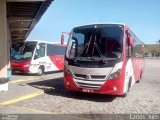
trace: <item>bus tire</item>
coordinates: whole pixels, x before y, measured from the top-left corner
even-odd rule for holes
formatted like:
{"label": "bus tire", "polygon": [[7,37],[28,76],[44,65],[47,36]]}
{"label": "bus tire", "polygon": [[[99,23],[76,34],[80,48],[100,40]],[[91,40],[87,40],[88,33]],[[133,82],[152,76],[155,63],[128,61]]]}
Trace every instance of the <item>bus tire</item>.
{"label": "bus tire", "polygon": [[137,81],[136,83],[140,83],[140,79],[138,80]]}
{"label": "bus tire", "polygon": [[142,79],[142,72],[141,70],[140,77],[137,81],[136,83],[140,83],[140,82]]}
{"label": "bus tire", "polygon": [[44,74],[44,67],[42,66],[41,65],[38,69],[38,71],[37,75],[40,76]]}
{"label": "bus tire", "polygon": [[128,91],[127,91],[123,94],[123,98],[127,97],[128,93]]}
{"label": "bus tire", "polygon": [[127,97],[128,93],[129,93],[132,81],[132,78],[130,77],[127,90],[123,95],[122,97],[125,97],[123,98]]}

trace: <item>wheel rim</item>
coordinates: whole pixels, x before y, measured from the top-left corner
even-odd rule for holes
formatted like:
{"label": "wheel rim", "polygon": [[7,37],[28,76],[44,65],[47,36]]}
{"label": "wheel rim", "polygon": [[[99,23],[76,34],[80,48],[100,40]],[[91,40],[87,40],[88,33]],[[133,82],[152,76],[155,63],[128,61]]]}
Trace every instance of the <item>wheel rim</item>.
{"label": "wheel rim", "polygon": [[38,74],[41,75],[42,73],[42,69],[40,67],[38,70]]}

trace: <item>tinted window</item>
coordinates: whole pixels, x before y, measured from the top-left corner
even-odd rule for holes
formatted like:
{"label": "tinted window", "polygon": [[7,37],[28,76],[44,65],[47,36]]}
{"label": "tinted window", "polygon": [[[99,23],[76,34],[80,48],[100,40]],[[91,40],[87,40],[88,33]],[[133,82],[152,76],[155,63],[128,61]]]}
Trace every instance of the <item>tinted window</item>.
{"label": "tinted window", "polygon": [[39,45],[39,49],[36,49],[35,55],[35,59],[40,58],[45,56],[45,44],[44,43],[40,43]]}
{"label": "tinted window", "polygon": [[134,46],[132,48],[132,56],[135,57],[144,57],[144,51],[143,44],[139,38],[132,32],[131,31],[131,35],[134,39]]}
{"label": "tinted window", "polygon": [[30,60],[32,57],[35,47],[37,43],[37,42],[28,41],[26,42],[18,42],[12,46],[11,53],[11,59],[16,60]]}
{"label": "tinted window", "polygon": [[67,47],[63,46],[58,46],[51,44],[47,44],[47,56],[61,55],[64,55],[65,53],[65,48]]}

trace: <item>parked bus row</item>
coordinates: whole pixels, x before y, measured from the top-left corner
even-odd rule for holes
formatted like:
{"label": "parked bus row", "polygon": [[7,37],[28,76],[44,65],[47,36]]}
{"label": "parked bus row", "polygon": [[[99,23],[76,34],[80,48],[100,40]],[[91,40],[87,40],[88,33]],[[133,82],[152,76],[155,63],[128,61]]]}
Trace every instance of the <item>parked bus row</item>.
{"label": "parked bus row", "polygon": [[[133,84],[140,81],[144,72],[144,45],[142,41],[136,36],[126,24],[104,24],[93,24],[76,27],[72,29],[71,33],[66,33],[70,35],[69,36],[67,47],[64,43],[64,32],[62,33],[61,40],[61,44],[53,44],[45,42],[35,41],[27,41],[16,44],[16,46],[12,48],[17,52],[16,54],[12,51],[11,63],[13,71],[18,71],[26,73],[35,73],[41,75],[45,72],[53,71],[58,70],[64,70],[64,83],[66,88],[70,90],[92,93],[108,94],[115,95],[120,95],[127,96],[127,94]],[[16,48],[20,48],[17,51]]]}

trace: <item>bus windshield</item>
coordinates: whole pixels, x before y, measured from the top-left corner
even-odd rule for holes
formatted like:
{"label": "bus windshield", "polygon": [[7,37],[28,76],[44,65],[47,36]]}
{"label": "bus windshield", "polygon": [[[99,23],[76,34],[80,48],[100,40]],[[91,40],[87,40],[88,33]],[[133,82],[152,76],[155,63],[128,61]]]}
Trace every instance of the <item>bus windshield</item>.
{"label": "bus windshield", "polygon": [[66,57],[70,59],[81,60],[113,60],[121,58],[122,54],[122,50],[123,32],[123,25],[119,25],[113,24],[115,25],[109,24],[96,24],[94,25],[90,25],[78,27],[73,29],[71,37],[67,48]]}
{"label": "bus windshield", "polygon": [[14,44],[11,51],[11,60],[23,60],[21,61],[31,60],[33,55],[34,50],[37,44],[37,42],[19,42],[15,44]]}

